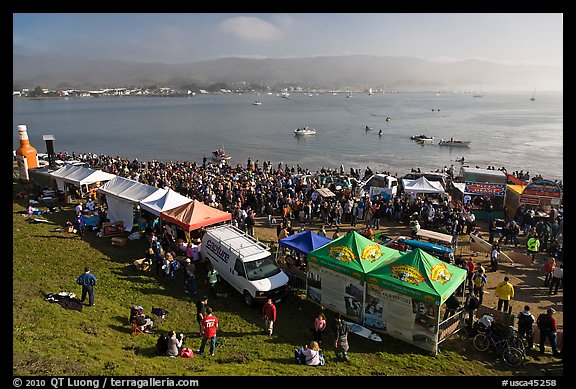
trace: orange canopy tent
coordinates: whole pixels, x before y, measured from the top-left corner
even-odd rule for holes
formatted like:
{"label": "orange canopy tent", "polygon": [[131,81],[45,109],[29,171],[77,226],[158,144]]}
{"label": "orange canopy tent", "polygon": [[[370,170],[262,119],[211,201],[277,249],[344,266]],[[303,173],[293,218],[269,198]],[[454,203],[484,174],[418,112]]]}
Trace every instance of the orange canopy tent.
{"label": "orange canopy tent", "polygon": [[169,210],[161,212],[160,216],[163,220],[177,224],[186,231],[191,231],[206,226],[229,220],[232,218],[232,214],[227,212],[222,211],[196,200],[193,201]]}

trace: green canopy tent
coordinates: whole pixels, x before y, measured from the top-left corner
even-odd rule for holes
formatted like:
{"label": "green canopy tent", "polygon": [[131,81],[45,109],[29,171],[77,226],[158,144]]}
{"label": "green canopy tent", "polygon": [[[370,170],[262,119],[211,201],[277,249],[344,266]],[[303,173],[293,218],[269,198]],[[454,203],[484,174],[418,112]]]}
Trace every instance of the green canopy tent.
{"label": "green canopy tent", "polygon": [[308,253],[307,288],[307,295],[309,299],[318,303],[327,308],[359,321],[362,319],[365,296],[365,284],[367,273],[393,261],[403,254],[398,251],[379,244],[363,236],[355,231],[350,232]]}
{"label": "green canopy tent", "polygon": [[[395,337],[402,339],[430,351],[437,352],[437,345],[449,335],[445,330],[450,327],[453,333],[457,328],[461,317],[451,316],[441,326],[440,319],[441,306],[457,290],[466,279],[466,270],[440,260],[420,249],[416,249],[400,257],[396,260],[370,271],[367,276],[367,310],[371,313],[364,316],[364,324],[384,331]],[[371,304],[377,308],[371,309]]]}

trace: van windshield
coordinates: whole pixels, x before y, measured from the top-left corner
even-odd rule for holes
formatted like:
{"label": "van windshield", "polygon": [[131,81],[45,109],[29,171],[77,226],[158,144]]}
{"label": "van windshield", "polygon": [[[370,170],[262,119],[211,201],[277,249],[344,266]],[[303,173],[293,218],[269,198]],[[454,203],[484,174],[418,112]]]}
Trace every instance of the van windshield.
{"label": "van windshield", "polygon": [[274,260],[271,255],[264,258],[255,261],[245,262],[245,267],[247,279],[251,281],[254,281],[263,279],[268,278],[277,274],[281,271],[275,260]]}

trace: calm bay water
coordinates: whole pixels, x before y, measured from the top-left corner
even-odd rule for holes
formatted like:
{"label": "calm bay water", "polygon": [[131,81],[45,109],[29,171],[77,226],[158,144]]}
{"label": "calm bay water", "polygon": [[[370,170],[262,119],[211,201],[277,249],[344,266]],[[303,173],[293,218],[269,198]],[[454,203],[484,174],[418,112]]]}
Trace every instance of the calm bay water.
{"label": "calm bay water", "polygon": [[[398,93],[354,94],[349,99],[343,94],[310,95],[292,93],[288,99],[266,94],[198,95],[190,98],[130,97],[52,99],[42,100],[13,99],[13,149],[18,148],[17,124],[26,124],[31,142],[40,152],[47,152],[42,134],[54,134],[56,151],[101,153],[145,160],[200,161],[221,146],[232,156],[231,164],[246,163],[247,159],[272,162],[276,166],[279,161],[315,170],[325,167],[336,168],[343,164],[347,172],[351,167],[403,174],[414,168],[430,170],[452,165],[456,158],[465,157],[466,165],[484,168],[488,165],[543,175],[546,179],[563,179],[563,93],[538,93],[535,101],[529,101],[531,92],[523,93],[489,93],[478,99],[471,94]],[[471,140],[470,148],[439,147],[437,140],[450,138]],[[434,144],[422,146],[410,140],[410,136],[419,134],[435,136]],[[308,126],[317,129],[316,136],[300,137],[294,136],[294,128]],[[255,100],[261,101],[262,105],[252,105]],[[365,131],[366,124],[374,129]]]}

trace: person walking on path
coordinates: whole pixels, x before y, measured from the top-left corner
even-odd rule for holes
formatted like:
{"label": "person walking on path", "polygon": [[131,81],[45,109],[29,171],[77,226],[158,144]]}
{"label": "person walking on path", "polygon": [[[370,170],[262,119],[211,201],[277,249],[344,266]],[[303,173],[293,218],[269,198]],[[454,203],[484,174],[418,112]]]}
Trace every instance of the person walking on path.
{"label": "person walking on path", "polygon": [[497,310],[501,312],[503,307],[504,312],[508,312],[510,300],[514,297],[514,289],[513,285],[509,281],[509,277],[505,276],[502,282],[496,286],[495,293],[496,297],[498,297],[498,301]]}
{"label": "person walking on path", "polygon": [[549,288],[548,294],[551,295],[553,294],[556,295],[561,284],[563,279],[563,263],[560,263],[559,265],[555,267],[552,273],[552,277]]}
{"label": "person walking on path", "polygon": [[218,322],[218,318],[212,314],[213,311],[211,307],[206,307],[206,317],[202,321],[203,334],[200,348],[197,352],[198,355],[203,355],[205,348],[207,342],[210,341],[210,352],[211,356],[215,356],[216,341],[217,331],[219,323]]}
{"label": "person walking on path", "polygon": [[535,318],[530,312],[530,306],[524,305],[524,310],[520,312],[517,316],[518,335],[522,339],[526,339],[528,345],[528,349],[533,349],[533,344],[534,334],[533,325],[535,322]]}
{"label": "person walking on path", "polygon": [[85,267],[84,273],[77,278],[76,283],[82,286],[81,302],[84,303],[85,299],[87,294],[89,298],[89,306],[95,306],[94,299],[94,287],[97,283],[97,279],[90,271],[89,267]]}
{"label": "person walking on path", "polygon": [[335,352],[337,361],[344,361],[349,362],[347,353],[349,349],[348,336],[349,330],[348,325],[341,317],[340,313],[336,313],[335,320],[333,326],[333,330],[335,334]]}
{"label": "person walking on path", "polygon": [[198,323],[199,327],[199,333],[201,337],[203,333],[202,322],[206,315],[208,301],[208,297],[204,295],[201,299],[197,300],[196,305],[196,319]]}
{"label": "person walking on path", "polygon": [[539,350],[540,354],[545,354],[545,343],[548,338],[553,352],[553,356],[557,357],[561,356],[557,348],[557,324],[556,319],[552,316],[556,311],[552,308],[548,308],[546,314],[543,313],[539,315],[537,321],[537,325],[540,331],[540,335]]}
{"label": "person walking on path", "polygon": [[270,298],[263,306],[262,311],[262,319],[264,320],[264,324],[265,330],[270,337],[272,335],[273,331],[274,324],[276,320],[276,307]]}
{"label": "person walking on path", "polygon": [[482,305],[483,300],[484,288],[487,282],[487,278],[484,273],[484,268],[480,266],[477,271],[472,278],[473,286],[473,293],[478,297],[480,305]]}
{"label": "person walking on path", "polygon": [[326,328],[327,323],[326,322],[326,317],[322,311],[315,319],[314,324],[314,326],[313,339],[319,343],[323,342],[322,341],[322,334]]}

